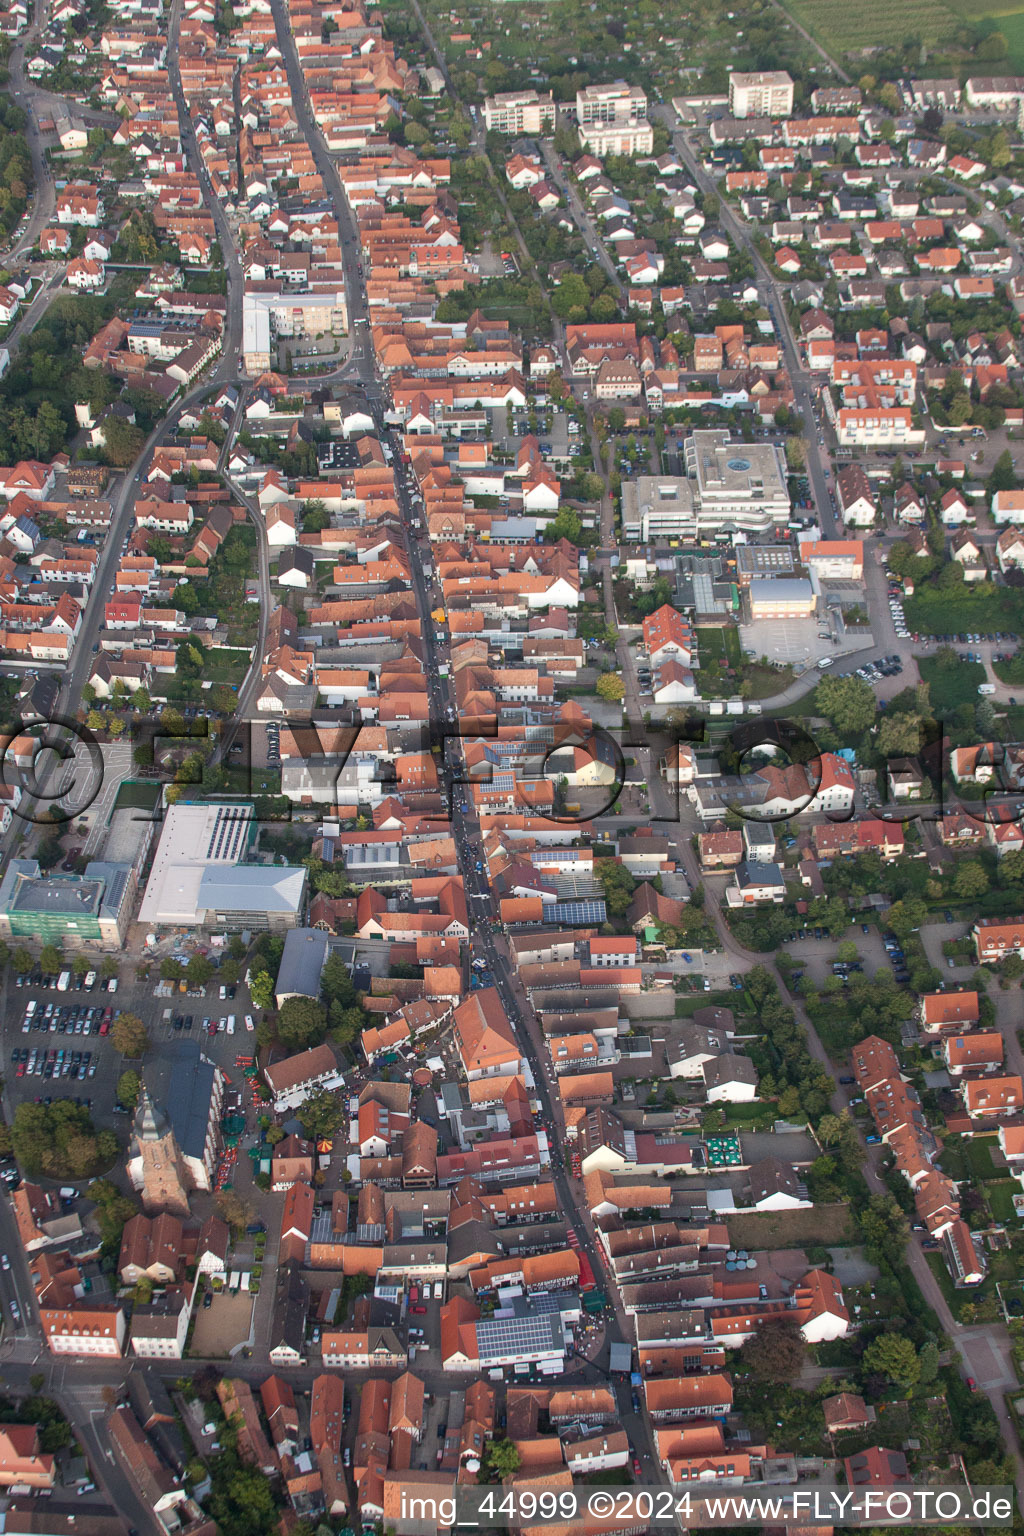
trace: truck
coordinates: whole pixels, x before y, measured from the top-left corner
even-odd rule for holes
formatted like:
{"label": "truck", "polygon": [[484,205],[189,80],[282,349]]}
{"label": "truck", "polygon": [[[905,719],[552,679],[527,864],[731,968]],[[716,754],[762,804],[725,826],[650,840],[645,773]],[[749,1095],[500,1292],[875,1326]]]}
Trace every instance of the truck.
{"label": "truck", "polygon": [[71,981],[71,970],[64,970],[59,974],[57,982],[57,990],[61,992],[66,992],[69,988]]}

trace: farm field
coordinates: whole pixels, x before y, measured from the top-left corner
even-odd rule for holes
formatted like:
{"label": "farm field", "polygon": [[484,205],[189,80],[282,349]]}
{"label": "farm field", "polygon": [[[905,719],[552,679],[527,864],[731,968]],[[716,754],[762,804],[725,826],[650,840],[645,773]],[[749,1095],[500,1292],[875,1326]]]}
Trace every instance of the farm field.
{"label": "farm field", "polygon": [[[908,37],[913,36],[930,45],[949,40],[964,14],[959,5],[955,9],[939,0],[907,0],[899,7],[884,6],[877,0],[785,0],[786,8],[838,63],[847,52],[873,47],[898,46]],[[969,19],[980,20],[990,12],[980,9]],[[969,7],[973,0],[963,0]]]}

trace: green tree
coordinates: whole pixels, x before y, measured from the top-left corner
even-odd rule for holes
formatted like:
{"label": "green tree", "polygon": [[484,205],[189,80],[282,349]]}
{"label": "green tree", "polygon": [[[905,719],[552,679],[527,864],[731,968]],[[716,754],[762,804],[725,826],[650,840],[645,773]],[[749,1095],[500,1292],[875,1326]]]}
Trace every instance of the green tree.
{"label": "green tree", "polygon": [[322,1004],[315,999],[306,997],[292,997],[285,1000],[279,1013],[277,1035],[281,1045],[290,1051],[296,1052],[317,1045],[323,1040],[327,1025],[327,1013]]}
{"label": "green tree", "polygon": [[92,960],[87,954],[79,953],[72,957],[71,964],[72,970],[76,976],[85,976],[92,968]]}
{"label": "green tree", "polygon": [[12,964],[16,973],[24,975],[31,971],[34,965],[34,959],[30,950],[24,945],[20,945],[15,948],[12,957]]}
{"label": "green tree", "polygon": [[602,887],[608,915],[613,918],[623,917],[628,909],[637,883],[630,871],[615,859],[605,858],[594,862],[594,873]]}
{"label": "green tree", "polygon": [[506,1438],[493,1440],[486,1450],[484,1464],[480,1476],[482,1481],[494,1476],[500,1481],[513,1476],[520,1469],[521,1457],[515,1443]]}
{"label": "green tree", "polygon": [[989,879],[985,869],[979,860],[971,860],[959,865],[953,880],[953,888],[957,897],[967,900],[977,899],[989,889]]}
{"label": "green tree", "polygon": [[45,974],[52,975],[59,973],[63,967],[64,962],[62,950],[54,944],[45,944],[40,952],[39,963],[42,970]]}
{"label": "green tree", "polygon": [[923,901],[916,897],[908,896],[893,904],[886,913],[886,920],[893,933],[899,938],[905,938],[912,932],[918,929],[926,922],[928,914],[927,909]]}
{"label": "green tree", "polygon": [[252,976],[250,990],[253,1006],[259,1009],[266,1009],[272,1006],[274,998],[274,983],[272,977],[265,971],[261,971]]}
{"label": "green tree", "polygon": [[329,1090],[321,1088],[308,1097],[296,1113],[307,1137],[315,1140],[332,1138],[343,1122],[344,1114],[340,1098]]}
{"label": "green tree", "polygon": [[193,986],[205,986],[214,975],[215,967],[205,955],[196,954],[189,958],[186,968],[187,981]]}
{"label": "green tree", "polygon": [[857,677],[824,677],[816,687],[814,695],[815,710],[830,721],[838,733],[844,737],[863,734],[874,722],[877,708],[875,695],[868,683]]}
{"label": "green tree", "polygon": [[863,1362],[866,1369],[877,1372],[885,1376],[902,1391],[909,1391],[919,1382],[921,1367],[916,1348],[912,1341],[903,1334],[885,1333],[873,1341],[864,1351]]}
{"label": "green tree", "polygon": [[128,1069],[119,1076],[116,1087],[116,1095],[118,1102],[128,1108],[134,1108],[137,1104],[141,1087],[141,1078],[136,1070]]}
{"label": "green tree", "polygon": [[800,1373],[805,1351],[796,1326],[782,1318],[770,1318],[763,1321],[742,1347],[740,1358],[755,1380],[777,1386],[780,1382],[793,1382]]}
{"label": "green tree", "polygon": [[623,699],[625,688],[621,675],[614,672],[605,672],[596,680],[595,689],[597,696],[606,701],[617,701]]}
{"label": "green tree", "polygon": [[113,1047],[122,1055],[131,1059],[138,1059],[144,1056],[149,1048],[149,1038],[143,1021],[133,1013],[123,1012],[114,1020],[110,1036]]}
{"label": "green tree", "polygon": [[128,468],[140,454],[145,441],[145,435],[140,427],[112,417],[105,420],[103,425],[105,454],[110,463],[116,468]]}

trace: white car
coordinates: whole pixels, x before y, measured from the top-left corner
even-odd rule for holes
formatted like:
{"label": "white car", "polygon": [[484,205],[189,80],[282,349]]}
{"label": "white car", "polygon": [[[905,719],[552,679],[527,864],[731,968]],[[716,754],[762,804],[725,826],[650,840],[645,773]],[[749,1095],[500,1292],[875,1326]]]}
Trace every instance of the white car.
{"label": "white car", "polygon": [[253,1016],[246,1014],[244,1021],[246,1030],[250,1032],[254,1031],[255,1027]]}
{"label": "white car", "polygon": [[8,1255],[5,1253],[0,1256],[0,1266],[4,1271],[8,1271],[11,1267]]}

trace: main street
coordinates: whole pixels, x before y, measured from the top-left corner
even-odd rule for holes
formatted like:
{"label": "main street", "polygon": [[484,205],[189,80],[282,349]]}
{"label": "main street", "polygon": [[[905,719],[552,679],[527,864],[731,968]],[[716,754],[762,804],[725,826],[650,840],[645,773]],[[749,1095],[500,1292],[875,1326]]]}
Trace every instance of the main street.
{"label": "main street", "polygon": [[[404,470],[399,467],[396,482],[410,553],[410,565],[421,627],[423,660],[430,703],[432,737],[442,742],[441,773],[465,892],[473,955],[485,960],[533,1079],[533,1096],[540,1102],[540,1119],[551,1153],[551,1173],[562,1211],[568,1215],[598,1281],[610,1301],[605,1318],[605,1344],[632,1343],[632,1330],[611,1281],[581,1187],[568,1177],[562,1160],[561,1115],[555,1103],[554,1082],[535,1013],[511,963],[506,944],[496,937],[497,904],[490,886],[484,850],[484,830],[463,777],[465,769],[458,719],[457,701],[447,669],[450,656],[447,638],[430,617],[438,602],[432,550],[426,533],[413,527],[414,514]],[[657,1473],[647,1421],[633,1412],[628,1384],[610,1379],[606,1369],[599,1373],[618,1394],[621,1420],[645,1466],[645,1478],[654,1482]],[[392,432],[397,467],[401,464],[400,437]]]}

